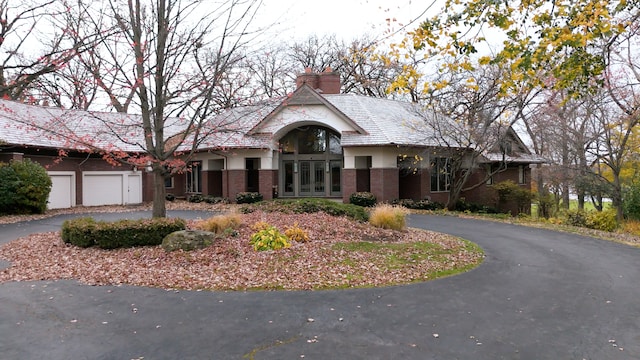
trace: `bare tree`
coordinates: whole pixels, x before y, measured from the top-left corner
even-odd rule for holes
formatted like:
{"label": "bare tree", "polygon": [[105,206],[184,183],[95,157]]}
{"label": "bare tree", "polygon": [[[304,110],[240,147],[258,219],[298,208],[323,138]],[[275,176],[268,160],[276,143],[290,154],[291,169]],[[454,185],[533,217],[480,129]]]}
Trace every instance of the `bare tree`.
{"label": "bare tree", "polygon": [[[511,141],[515,139],[511,125],[519,118],[508,114],[519,112],[516,99],[501,96],[499,80],[505,75],[503,70],[498,67],[487,66],[479,69],[466,72],[450,72],[446,80],[447,86],[430,93],[431,97],[427,101],[426,106],[431,116],[424,117],[415,130],[423,132],[427,142],[446,149],[429,155],[433,158],[445,158],[449,180],[447,187],[449,194],[446,206],[450,209],[454,208],[463,192],[472,190],[484,184],[491,176],[506,169],[508,157],[518,152],[517,145],[511,146]],[[486,177],[471,182],[471,176],[487,156],[490,162],[498,165],[486,170]],[[469,78],[476,79],[470,82]],[[427,127],[421,130],[422,125]]]}
{"label": "bare tree", "polygon": [[32,0],[22,1],[0,0],[0,97],[16,100],[20,99],[31,102],[39,101],[37,94],[33,94],[34,84],[41,76],[53,73],[64,67],[70,60],[93,46],[95,39],[95,31],[85,34],[76,34],[69,19],[84,17],[82,5],[53,0],[43,1]]}
{"label": "bare tree", "polygon": [[[223,110],[246,102],[246,97],[252,95],[252,90],[242,85],[247,83],[246,73],[240,67],[245,57],[245,46],[258,35],[249,28],[261,4],[261,0],[236,0],[211,4],[193,0],[130,0],[123,2],[113,0],[88,6],[87,15],[77,25],[77,33],[96,27],[101,29],[99,43],[77,59],[83,70],[82,77],[89,73],[98,92],[97,98],[108,101],[108,107],[121,113],[130,112],[140,114],[140,123],[118,123],[117,117],[95,115],[103,130],[109,132],[111,137],[139,150],[126,152],[89,146],[113,160],[151,169],[153,176],[153,217],[166,216],[164,180],[178,172],[189,171],[188,161],[210,134],[236,130],[231,122],[207,127],[207,121]],[[69,70],[67,80],[76,81]]]}

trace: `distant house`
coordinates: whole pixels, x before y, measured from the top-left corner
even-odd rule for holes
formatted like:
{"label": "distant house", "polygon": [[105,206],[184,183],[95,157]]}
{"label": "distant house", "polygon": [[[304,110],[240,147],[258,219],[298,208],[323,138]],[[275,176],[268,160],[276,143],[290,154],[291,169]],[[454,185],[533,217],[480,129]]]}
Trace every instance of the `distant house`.
{"label": "distant house", "polygon": [[[318,197],[341,199],[347,203],[351,193],[365,191],[373,193],[380,202],[398,199],[428,199],[443,203],[447,202],[450,175],[447,171],[447,149],[421,132],[419,125],[426,114],[411,103],[350,94],[340,94],[340,79],[338,73],[326,71],[321,73],[304,72],[297,77],[297,90],[286,98],[274,99],[256,105],[229,110],[210,120],[206,126],[225,130],[212,133],[200,143],[197,153],[189,165],[191,170],[167,180],[166,191],[180,197],[195,193],[234,199],[239,192],[260,192],[266,200],[276,196],[283,198]],[[149,177],[138,169],[126,169],[108,164],[96,155],[88,155],[79,143],[69,144],[47,137],[41,128],[50,128],[51,124],[44,123],[33,132],[16,128],[12,116],[2,116],[8,107],[14,114],[44,112],[47,119],[65,117],[76,125],[68,131],[84,131],[89,136],[100,133],[98,119],[104,116],[123,116],[123,124],[136,123],[136,116],[55,110],[3,101],[0,107],[0,134],[0,161],[18,157],[28,157],[46,165],[54,179],[52,206],[95,205],[111,202],[127,203],[151,200]],[[494,152],[485,150],[474,167],[472,181],[482,181],[482,185],[462,195],[466,201],[495,206],[496,198],[490,184],[510,179],[524,188],[530,188],[530,164],[538,161],[529,151],[514,131],[509,130],[507,140]],[[142,150],[129,143],[107,138],[101,141],[106,150],[138,152]],[[69,154],[56,163],[58,149],[65,149]],[[499,167],[503,170],[486,179],[486,172]],[[135,137],[140,134],[123,126],[123,132]],[[117,199],[106,199],[106,194],[118,194]]]}

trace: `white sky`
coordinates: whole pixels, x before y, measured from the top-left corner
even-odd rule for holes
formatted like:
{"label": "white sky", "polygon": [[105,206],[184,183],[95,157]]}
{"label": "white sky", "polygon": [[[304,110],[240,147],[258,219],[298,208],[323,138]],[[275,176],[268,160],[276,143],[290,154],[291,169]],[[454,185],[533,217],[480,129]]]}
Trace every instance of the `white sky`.
{"label": "white sky", "polygon": [[[294,39],[303,39],[315,34],[319,36],[335,34],[341,39],[348,40],[360,37],[365,34],[369,34],[376,38],[381,38],[405,25],[410,29],[416,28],[420,21],[415,21],[416,17],[421,20],[438,12],[439,6],[433,5],[429,10],[429,5],[435,0],[298,0],[265,0],[259,15],[262,21],[278,21],[277,29],[282,29],[279,33],[283,41]],[[391,20],[388,24],[387,19]]]}

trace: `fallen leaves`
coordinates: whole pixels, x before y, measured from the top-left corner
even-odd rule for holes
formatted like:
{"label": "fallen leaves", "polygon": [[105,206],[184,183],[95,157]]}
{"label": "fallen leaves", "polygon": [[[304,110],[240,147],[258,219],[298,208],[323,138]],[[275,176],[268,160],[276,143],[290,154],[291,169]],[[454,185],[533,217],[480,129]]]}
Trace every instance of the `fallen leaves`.
{"label": "fallen leaves", "polygon": [[[341,217],[333,217],[324,213],[306,214],[265,213],[257,211],[243,216],[243,225],[238,230],[238,236],[221,239],[208,248],[190,252],[179,251],[167,253],[160,247],[148,247],[108,250],[94,248],[84,249],[62,243],[58,232],[33,234],[0,247],[0,257],[11,262],[11,266],[0,272],[0,282],[15,281],[74,279],[93,285],[114,285],[125,284],[173,289],[207,289],[230,290],[261,289],[306,289],[381,286],[424,280],[435,271],[446,271],[479,263],[482,254],[465,250],[465,243],[456,238],[436,233],[412,229],[405,231],[383,230],[364,223],[357,223]],[[416,250],[408,250],[404,256],[417,259],[405,265],[389,268],[384,261],[388,254],[353,250],[345,250],[332,246],[337,243],[365,241],[392,241],[396,243],[427,242],[451,251],[437,259],[417,256]],[[250,245],[248,239],[253,231],[249,225],[262,220],[283,230],[296,223],[308,233],[310,241],[303,243],[294,242],[291,248],[274,251],[256,252]]]}

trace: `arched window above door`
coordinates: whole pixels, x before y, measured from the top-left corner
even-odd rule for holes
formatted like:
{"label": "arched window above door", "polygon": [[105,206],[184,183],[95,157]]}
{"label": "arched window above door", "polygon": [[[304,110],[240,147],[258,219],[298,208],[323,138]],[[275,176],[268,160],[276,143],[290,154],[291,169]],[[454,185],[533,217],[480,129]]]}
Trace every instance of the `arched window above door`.
{"label": "arched window above door", "polygon": [[280,149],[283,154],[299,154],[303,155],[310,154],[318,154],[329,153],[335,155],[342,155],[342,148],[340,142],[340,135],[336,132],[330,129],[318,126],[307,126],[297,128],[291,131],[280,140]]}

